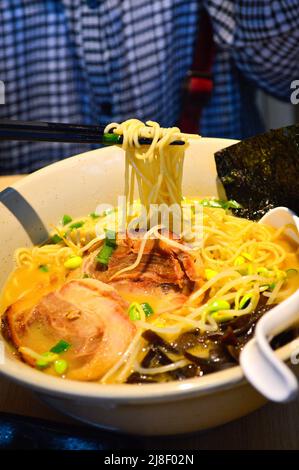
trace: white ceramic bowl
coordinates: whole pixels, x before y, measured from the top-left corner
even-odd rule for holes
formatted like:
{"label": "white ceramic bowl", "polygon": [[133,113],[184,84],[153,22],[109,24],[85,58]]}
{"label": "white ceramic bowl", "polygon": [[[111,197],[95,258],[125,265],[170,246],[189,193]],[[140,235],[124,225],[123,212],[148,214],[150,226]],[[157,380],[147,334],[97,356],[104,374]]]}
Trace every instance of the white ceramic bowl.
{"label": "white ceramic bowl", "polygon": [[[65,381],[42,373],[15,359],[7,349],[4,363],[0,367],[1,373],[38,393],[40,397],[63,412],[87,423],[109,429],[131,433],[156,435],[184,433],[216,426],[245,415],[261,406],[265,401],[245,380],[240,367],[236,367],[202,377],[179,382],[145,385],[101,385],[97,383],[85,383],[74,381]],[[2,287],[13,266],[13,253],[16,247],[32,245],[31,239],[38,241],[43,238],[43,225],[49,229],[52,224],[57,222],[64,213],[81,216],[94,210],[100,202],[116,204],[117,196],[123,194],[124,159],[122,150],[114,147],[97,150],[73,157],[45,168],[25,178],[0,194],[0,229],[1,233],[0,250],[0,283]],[[213,156],[215,151],[235,143],[235,141],[219,139],[202,139],[192,141],[186,156],[184,172],[184,195],[192,197],[203,195],[217,195],[216,169]],[[296,345],[294,341],[277,351],[282,359],[287,360]],[[27,226],[27,232],[21,225]]]}

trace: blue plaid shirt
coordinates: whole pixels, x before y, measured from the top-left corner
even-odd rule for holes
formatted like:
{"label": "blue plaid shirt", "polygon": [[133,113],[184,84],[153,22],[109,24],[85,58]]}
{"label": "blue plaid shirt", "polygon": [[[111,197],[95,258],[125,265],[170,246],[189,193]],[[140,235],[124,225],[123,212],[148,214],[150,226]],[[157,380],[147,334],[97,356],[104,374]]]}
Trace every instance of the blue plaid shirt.
{"label": "blue plaid shirt", "polygon": [[[242,138],[260,131],[262,126],[255,104],[256,86],[282,99],[289,99],[291,81],[299,78],[299,15],[298,0],[79,0],[2,0],[0,4],[0,78],[6,86],[6,103],[0,106],[0,117],[28,120],[43,120],[91,124],[99,122],[121,121],[131,117],[156,120],[164,126],[174,125],[179,115],[181,84],[192,62],[193,48],[199,8],[204,5],[212,18],[217,52],[214,68],[215,86],[211,100],[204,110],[201,125],[201,134],[206,136]],[[0,142],[0,174],[30,172],[52,162],[89,149],[88,145],[6,142]]]}

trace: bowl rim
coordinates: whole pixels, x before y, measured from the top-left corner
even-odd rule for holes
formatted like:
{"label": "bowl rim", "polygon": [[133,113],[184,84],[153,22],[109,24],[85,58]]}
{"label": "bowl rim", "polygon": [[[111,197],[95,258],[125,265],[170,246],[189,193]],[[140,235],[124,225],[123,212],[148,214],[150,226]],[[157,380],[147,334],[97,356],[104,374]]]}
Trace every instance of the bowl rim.
{"label": "bowl rim", "polygon": [[[112,401],[119,403],[133,404],[138,403],[171,401],[214,393],[234,387],[241,386],[248,383],[239,365],[201,377],[172,382],[141,385],[135,384],[101,384],[97,382],[84,382],[72,380],[66,380],[43,373],[18,360],[9,353],[4,363],[0,365],[0,374],[5,376],[25,386],[43,393],[61,397],[103,401],[107,402]],[[43,175],[51,173],[68,166],[101,150],[95,149],[65,159],[46,166],[23,178],[10,186],[18,191]],[[299,347],[299,337],[278,349],[276,353],[281,360],[288,361],[293,351]],[[216,141],[223,144],[223,146],[232,145],[239,141],[231,139],[209,138],[201,138],[200,142],[209,142]]]}
{"label": "bowl rim", "polygon": [[[15,358],[9,356],[4,364],[0,365],[0,373],[16,382],[43,393],[60,397],[93,400],[131,404],[150,402],[163,402],[195,397],[209,394],[248,384],[241,368],[239,365],[217,372],[206,375],[202,377],[164,383],[140,385],[136,384],[101,384],[98,382],[84,382],[72,380],[62,380],[61,378],[48,375],[31,367]],[[293,351],[299,347],[299,337],[276,351],[276,353],[281,360],[287,361]]]}

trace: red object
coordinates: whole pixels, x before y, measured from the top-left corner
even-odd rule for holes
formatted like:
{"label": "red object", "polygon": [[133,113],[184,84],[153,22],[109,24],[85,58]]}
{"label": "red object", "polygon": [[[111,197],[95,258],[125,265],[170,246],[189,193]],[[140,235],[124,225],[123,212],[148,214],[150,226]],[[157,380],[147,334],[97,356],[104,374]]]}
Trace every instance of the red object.
{"label": "red object", "polygon": [[198,133],[200,128],[200,120],[203,107],[208,101],[211,95],[213,88],[212,66],[214,61],[215,51],[212,26],[210,18],[206,10],[202,10],[201,15],[198,32],[195,44],[193,61],[192,66],[187,76],[183,85],[182,100],[182,106],[181,113],[178,125],[183,132],[190,133]]}
{"label": "red object", "polygon": [[189,92],[194,93],[211,93],[213,86],[212,80],[208,78],[203,78],[191,77],[188,84],[188,88]]}

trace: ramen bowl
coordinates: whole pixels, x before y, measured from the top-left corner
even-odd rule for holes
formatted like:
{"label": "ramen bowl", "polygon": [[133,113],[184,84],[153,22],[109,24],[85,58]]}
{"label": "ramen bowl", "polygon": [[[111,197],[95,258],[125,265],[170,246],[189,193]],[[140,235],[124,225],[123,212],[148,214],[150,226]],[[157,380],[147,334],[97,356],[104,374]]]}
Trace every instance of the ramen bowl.
{"label": "ramen bowl", "polygon": [[[167,435],[197,431],[220,425],[245,415],[265,404],[265,399],[247,383],[241,370],[238,366],[198,378],[157,384],[135,385],[124,384],[114,385],[102,385],[98,383],[66,380],[40,372],[17,360],[5,344],[4,360],[0,366],[1,373],[35,392],[45,401],[62,412],[86,423],[106,429],[143,435]],[[45,240],[51,227],[66,213],[71,213],[74,217],[93,212],[99,203],[117,204],[117,197],[123,194],[124,166],[124,155],[122,150],[116,147],[109,147],[85,153],[49,166],[27,177],[1,193],[0,198],[0,218],[1,230],[0,253],[1,264],[0,281],[2,288],[13,267],[13,253],[17,247],[37,244]],[[236,142],[231,140],[203,139],[191,141],[185,159],[183,192],[187,197],[210,196],[221,196],[221,188],[218,183],[214,158],[214,152]],[[276,351],[280,358],[287,361],[299,343],[294,341]]]}

